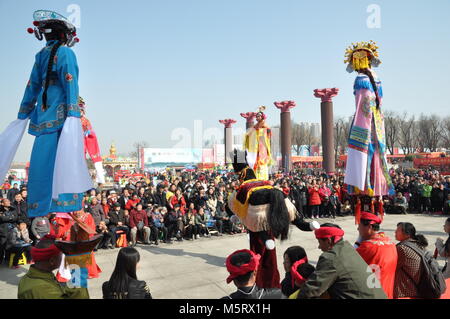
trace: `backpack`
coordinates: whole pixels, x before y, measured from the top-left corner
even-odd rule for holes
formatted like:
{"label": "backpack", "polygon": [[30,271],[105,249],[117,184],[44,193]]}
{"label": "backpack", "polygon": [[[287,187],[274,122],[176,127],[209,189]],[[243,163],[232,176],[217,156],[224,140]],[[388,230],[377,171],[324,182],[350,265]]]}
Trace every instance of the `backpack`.
{"label": "backpack", "polygon": [[429,251],[421,250],[416,244],[408,242],[403,242],[402,244],[414,250],[418,254],[420,255],[422,263],[422,272],[420,280],[417,286],[419,294],[419,297],[427,299],[439,299],[442,294],[446,291],[446,286],[445,279],[442,272],[440,270],[437,261],[433,258],[433,254]]}

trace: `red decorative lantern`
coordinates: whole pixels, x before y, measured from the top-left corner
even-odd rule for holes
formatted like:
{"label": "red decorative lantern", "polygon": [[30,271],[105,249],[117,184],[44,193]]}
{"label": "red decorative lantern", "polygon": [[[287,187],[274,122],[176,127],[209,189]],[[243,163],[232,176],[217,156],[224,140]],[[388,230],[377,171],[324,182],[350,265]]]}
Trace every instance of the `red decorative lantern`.
{"label": "red decorative lantern", "polygon": [[27,32],[31,34],[35,32],[34,31],[32,28],[28,28],[27,31]]}

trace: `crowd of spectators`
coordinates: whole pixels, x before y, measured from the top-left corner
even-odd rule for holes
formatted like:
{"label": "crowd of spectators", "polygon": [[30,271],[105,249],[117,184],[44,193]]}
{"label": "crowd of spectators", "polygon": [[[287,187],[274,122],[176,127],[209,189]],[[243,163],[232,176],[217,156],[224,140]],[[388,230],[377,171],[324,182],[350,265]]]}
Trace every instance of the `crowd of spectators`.
{"label": "crowd of spectators", "polygon": [[[229,196],[239,185],[236,175],[231,172],[203,171],[171,171],[148,174],[142,178],[129,178],[124,186],[120,187],[118,183],[111,187],[100,186],[87,192],[84,198],[84,211],[91,214],[95,222],[97,232],[105,235],[96,249],[112,249],[116,247],[121,235],[125,234],[129,246],[135,246],[138,242],[157,245],[161,242],[170,244],[174,241],[193,240],[214,235],[245,233],[245,229],[238,219],[228,213],[225,208]],[[328,175],[317,169],[296,169],[287,174],[278,173],[270,175],[270,181],[290,198],[299,212],[308,218],[335,218],[354,214],[355,197],[349,195],[345,186],[343,174]],[[450,214],[450,176],[444,176],[432,169],[416,171],[408,171],[399,169],[390,171],[395,193],[381,198],[362,197],[362,210],[379,214],[381,209],[386,213],[425,213]],[[32,219],[27,216],[27,192],[26,183],[20,186],[12,180],[6,192],[0,190],[0,262],[12,252],[17,252],[16,257],[22,251],[27,254],[30,246],[49,233],[53,214]],[[17,267],[17,257],[12,264]]]}

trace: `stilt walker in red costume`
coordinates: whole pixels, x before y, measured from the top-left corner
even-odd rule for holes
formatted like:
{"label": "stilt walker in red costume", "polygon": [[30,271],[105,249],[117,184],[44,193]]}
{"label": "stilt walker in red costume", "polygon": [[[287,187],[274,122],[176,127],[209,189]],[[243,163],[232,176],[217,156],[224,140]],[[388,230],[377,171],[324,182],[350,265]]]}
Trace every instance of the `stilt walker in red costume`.
{"label": "stilt walker in red costume", "polygon": [[248,230],[250,238],[250,248],[255,254],[259,254],[261,257],[257,274],[256,285],[261,288],[280,288],[280,276],[278,271],[275,244],[275,239],[279,239],[284,240],[288,238],[289,227],[291,223],[304,231],[311,231],[321,227],[316,221],[310,223],[303,221],[303,216],[299,214],[292,202],[286,197],[282,191],[274,187],[269,181],[257,179],[254,170],[247,164],[245,152],[240,152],[235,149],[234,153],[233,166],[235,173],[239,174],[240,187],[230,196],[226,209],[228,213],[237,215]]}
{"label": "stilt walker in red costume", "polygon": [[91,159],[94,164],[96,171],[96,179],[97,183],[101,184],[105,184],[105,175],[102,163],[102,159],[98,142],[97,136],[90,122],[86,116],[85,103],[82,97],[80,95],[78,102],[80,108],[81,114],[81,119],[82,127],[84,135],[84,148],[85,154],[88,153]]}

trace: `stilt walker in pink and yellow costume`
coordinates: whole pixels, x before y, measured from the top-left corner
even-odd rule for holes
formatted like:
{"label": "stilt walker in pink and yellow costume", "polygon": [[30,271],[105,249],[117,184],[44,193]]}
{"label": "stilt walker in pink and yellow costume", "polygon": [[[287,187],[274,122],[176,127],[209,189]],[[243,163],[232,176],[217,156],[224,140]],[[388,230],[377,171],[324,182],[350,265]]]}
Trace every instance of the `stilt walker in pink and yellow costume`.
{"label": "stilt walker in pink and yellow costume", "polygon": [[387,195],[393,192],[393,186],[389,174],[387,165],[384,120],[381,108],[383,95],[381,82],[371,67],[377,67],[381,62],[378,57],[377,47],[374,41],[354,43],[347,49],[345,63],[348,63],[347,72],[358,71],[354,84],[354,91],[356,106],[356,110],[350,132],[348,143],[348,153],[344,183],[347,184],[349,194],[358,195],[378,196]]}

